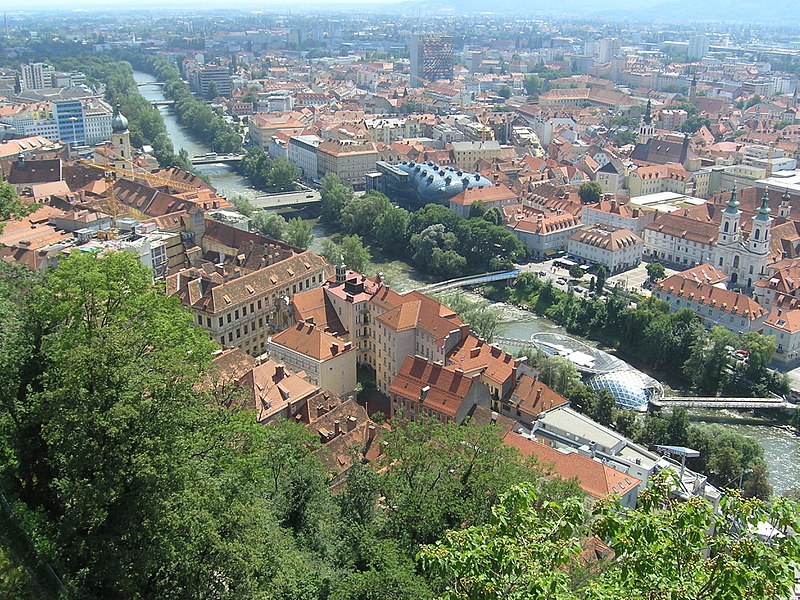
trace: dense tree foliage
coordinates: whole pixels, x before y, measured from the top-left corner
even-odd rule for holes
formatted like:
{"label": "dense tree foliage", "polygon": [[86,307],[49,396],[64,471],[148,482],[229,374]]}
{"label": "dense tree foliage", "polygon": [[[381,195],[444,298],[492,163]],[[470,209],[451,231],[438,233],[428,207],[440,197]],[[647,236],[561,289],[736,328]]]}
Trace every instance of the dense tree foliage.
{"label": "dense tree foliage", "polygon": [[464,322],[469,324],[472,332],[488,343],[492,342],[500,324],[500,315],[498,310],[491,307],[488,302],[481,300],[473,300],[461,292],[456,291],[439,295],[437,299],[449,308],[457,313]]}
{"label": "dense tree foliage", "polygon": [[582,183],[579,187],[579,195],[580,199],[583,204],[591,204],[596,203],[602,198],[602,188],[598,182],[590,182]]}
{"label": "dense tree foliage", "polygon": [[321,219],[328,225],[359,236],[380,246],[386,252],[411,261],[423,271],[441,278],[457,277],[463,274],[511,268],[512,262],[527,256],[527,250],[511,232],[498,223],[496,211],[481,212],[479,204],[471,218],[464,219],[444,205],[430,204],[413,213],[392,204],[385,195],[372,191],[357,198],[333,173],[323,177]]}
{"label": "dense tree foliage", "polygon": [[260,189],[272,192],[285,192],[297,189],[297,182],[301,176],[300,170],[293,164],[284,158],[273,159],[260,148],[249,148],[237,168],[238,172],[250,179],[254,186]]}
{"label": "dense tree foliage", "polygon": [[[590,600],[674,598],[697,600],[705,598],[785,598],[794,588],[794,564],[800,555],[797,538],[793,534],[800,523],[795,505],[783,499],[770,506],[729,496],[722,499],[719,511],[702,498],[683,502],[670,495],[668,482],[658,481],[641,494],[637,510],[624,512],[613,502],[599,502],[589,511],[577,501],[553,502],[544,500],[530,487],[522,483],[503,496],[487,524],[448,532],[441,542],[423,547],[419,558],[427,571],[445,581],[445,599],[473,598],[483,600],[550,598],[556,600]],[[616,556],[616,560],[590,558],[589,574],[581,550],[590,532],[607,541]],[[775,532],[766,540],[754,534],[765,522],[774,524]]]}

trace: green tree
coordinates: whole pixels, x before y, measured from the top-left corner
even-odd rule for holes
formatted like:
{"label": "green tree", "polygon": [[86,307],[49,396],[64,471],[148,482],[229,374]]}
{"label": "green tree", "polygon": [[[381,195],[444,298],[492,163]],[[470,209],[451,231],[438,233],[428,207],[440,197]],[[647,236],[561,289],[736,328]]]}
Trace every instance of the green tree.
{"label": "green tree", "polygon": [[321,179],[321,220],[328,225],[337,226],[340,222],[342,212],[347,203],[353,199],[353,191],[342,183],[338,176],[333,173],[328,173]]}
{"label": "green tree", "polygon": [[578,191],[580,200],[584,204],[593,204],[599,202],[602,196],[602,188],[598,182],[593,181],[591,182],[586,182],[581,184]]}
{"label": "green tree", "polygon": [[470,218],[479,217],[483,217],[488,210],[484,202],[480,200],[477,200],[469,206],[469,210],[468,217]]}
{"label": "green tree", "polygon": [[21,200],[12,185],[0,178],[0,234],[2,231],[6,221],[18,219],[32,213],[38,208],[36,204],[31,202],[26,203]]}
{"label": "green tree", "polygon": [[206,92],[205,96],[206,100],[212,101],[219,96],[219,90],[217,85],[213,80],[209,85]]}
{"label": "green tree", "polygon": [[372,257],[369,249],[365,247],[360,236],[356,235],[349,235],[343,237],[340,244],[337,245],[329,240],[323,242],[322,254],[327,260],[333,264],[338,264],[342,258],[349,269],[362,273],[366,273]]}
{"label": "green tree", "polygon": [[580,265],[575,264],[570,266],[569,271],[569,276],[574,279],[580,279],[584,276],[585,272]]}
{"label": "green tree", "polygon": [[283,158],[278,158],[272,165],[267,176],[268,187],[271,191],[280,192],[291,191],[296,189],[296,183],[300,178],[302,174],[298,167],[287,160]]}
{"label": "green tree", "polygon": [[511,97],[512,93],[511,89],[508,85],[504,85],[499,88],[498,93],[499,96],[507,100]]}
{"label": "green tree", "polygon": [[595,286],[598,293],[602,294],[604,290],[608,274],[606,267],[602,264],[597,271],[596,286]]}
{"label": "green tree", "polygon": [[534,74],[529,74],[525,76],[523,81],[523,85],[525,89],[528,96],[535,97],[539,96],[541,94],[543,87],[543,81],[538,75]]}
{"label": "green tree", "polygon": [[[419,558],[424,570],[444,583],[444,598],[479,598],[483,600],[550,598],[561,600],[628,598],[642,600],[657,598],[762,598],[787,596],[794,587],[794,563],[800,555],[797,542],[784,534],[800,524],[796,504],[784,499],[771,506],[724,495],[718,511],[707,501],[696,497],[687,503],[671,494],[671,482],[659,477],[639,497],[639,506],[634,510],[622,510],[614,500],[595,503],[590,520],[580,502],[544,502],[530,485],[520,484],[503,496],[487,524],[449,532],[439,543],[423,546]],[[578,560],[587,531],[584,524],[592,521],[591,531],[609,544],[616,554],[615,561],[591,564],[592,577],[575,577],[585,571],[585,563]],[[740,535],[741,529],[754,530],[763,522],[772,523],[781,534],[767,543],[751,535]]]}
{"label": "green tree", "polygon": [[666,276],[666,271],[663,264],[656,262],[646,264],[646,271],[650,280],[654,282],[660,281]]}
{"label": "green tree", "polygon": [[284,241],[297,247],[303,250],[307,250],[314,238],[314,235],[310,223],[300,218],[291,218],[286,224],[284,232]]}
{"label": "green tree", "polygon": [[264,210],[260,210],[253,213],[252,218],[252,225],[262,234],[271,238],[280,240],[284,239],[287,224],[284,218],[277,213]]}
{"label": "green tree", "polygon": [[590,415],[592,419],[604,426],[609,426],[613,423],[616,405],[616,401],[613,395],[607,390],[601,390],[596,393],[597,401]]}
{"label": "green tree", "polygon": [[410,212],[400,207],[392,206],[384,211],[378,218],[375,224],[374,233],[374,240],[386,250],[396,254],[400,254],[406,250],[407,244],[407,235],[410,218]]}
{"label": "green tree", "polygon": [[246,197],[239,195],[232,197],[231,202],[235,210],[240,213],[244,215],[249,217],[253,215],[255,208],[250,201]]}
{"label": "green tree", "polygon": [[[252,469],[266,449],[253,438],[261,432],[248,414],[242,417],[210,407],[195,389],[209,360],[212,344],[203,330],[191,326],[191,315],[152,283],[152,274],[129,252],[95,255],[77,252],[61,259],[58,268],[25,285],[23,294],[3,294],[5,301],[14,301],[21,316],[13,327],[25,342],[5,373],[0,418],[0,447],[10,454],[2,469],[17,491],[16,515],[42,554],[64,578],[70,597],[204,595],[213,590],[251,597],[261,591],[274,573],[259,572],[260,566],[281,558],[270,550],[271,544],[284,544],[290,554],[294,547],[271,518],[267,500],[245,481],[263,483]],[[238,491],[228,484],[239,480]]]}

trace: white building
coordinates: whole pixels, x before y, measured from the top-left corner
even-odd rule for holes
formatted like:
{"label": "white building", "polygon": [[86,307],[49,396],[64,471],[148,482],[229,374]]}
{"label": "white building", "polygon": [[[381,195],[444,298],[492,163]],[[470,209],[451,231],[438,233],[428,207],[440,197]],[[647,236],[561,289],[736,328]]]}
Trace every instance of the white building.
{"label": "white building", "polygon": [[314,135],[301,135],[289,137],[288,145],[288,160],[302,171],[303,177],[307,180],[316,178],[318,173],[317,147],[322,141],[321,137]]}
{"label": "white building", "polygon": [[767,274],[767,266],[769,259],[772,218],[770,216],[771,210],[768,205],[769,196],[765,189],[761,205],[753,219],[752,228],[746,240],[740,224],[741,214],[735,186],[723,214],[713,255],[713,264],[728,274],[730,284],[748,288],[752,288],[754,282]]}
{"label": "white building", "polygon": [[699,34],[689,37],[688,58],[691,61],[695,61],[703,59],[709,52],[709,39],[707,35],[703,34]]}
{"label": "white building", "polygon": [[534,216],[521,219],[507,225],[510,230],[517,236],[520,241],[530,249],[533,257],[539,259],[551,257],[559,251],[567,249],[567,240],[572,233],[581,227],[579,220],[572,214],[540,214]]}
{"label": "white building", "polygon": [[619,229],[605,225],[597,224],[584,227],[569,235],[567,248],[570,255],[584,263],[601,265],[605,266],[609,273],[616,273],[630,269],[638,265],[641,261],[644,245],[643,241],[638,235],[627,229]]}

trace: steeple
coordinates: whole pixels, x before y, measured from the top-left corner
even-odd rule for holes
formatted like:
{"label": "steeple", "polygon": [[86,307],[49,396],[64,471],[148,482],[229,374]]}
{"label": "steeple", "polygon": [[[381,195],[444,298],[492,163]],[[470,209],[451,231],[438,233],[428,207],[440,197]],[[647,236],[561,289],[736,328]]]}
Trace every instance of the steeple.
{"label": "steeple", "polygon": [[336,267],[336,283],[345,283],[346,280],[347,268],[342,255],[340,255],[340,259],[339,263]]}
{"label": "steeple", "polygon": [[654,136],[655,132],[655,128],[652,123],[651,100],[648,99],[644,115],[643,115],[639,130],[639,134],[637,139],[637,143],[642,144],[647,144]]}
{"label": "steeple", "polygon": [[757,214],[753,218],[753,223],[751,232],[748,242],[749,250],[756,254],[765,255],[769,252],[770,232],[772,219],[770,216],[771,210],[769,206],[769,189],[765,188],[760,207],[756,210]]}
{"label": "steeple", "polygon": [[781,198],[781,202],[779,206],[778,216],[782,218],[789,218],[791,208],[790,201],[790,196],[787,188]]}
{"label": "steeple", "polygon": [[757,216],[753,218],[760,220],[766,220],[770,219],[769,215],[771,212],[769,205],[769,191],[766,187],[764,193],[762,196],[762,201],[760,206],[757,210]]}
{"label": "steeple", "polygon": [[643,116],[643,123],[649,125],[652,123],[651,104],[651,99],[648,99],[644,115]]}
{"label": "steeple", "polygon": [[738,200],[738,194],[735,182],[731,191],[731,195],[726,205],[725,212],[731,214],[739,214],[739,209],[740,203]]}
{"label": "steeple", "polygon": [[723,213],[717,242],[718,246],[723,246],[737,243],[741,241],[741,233],[739,224],[741,213],[739,207],[738,194],[735,183],[731,191],[731,196]]}

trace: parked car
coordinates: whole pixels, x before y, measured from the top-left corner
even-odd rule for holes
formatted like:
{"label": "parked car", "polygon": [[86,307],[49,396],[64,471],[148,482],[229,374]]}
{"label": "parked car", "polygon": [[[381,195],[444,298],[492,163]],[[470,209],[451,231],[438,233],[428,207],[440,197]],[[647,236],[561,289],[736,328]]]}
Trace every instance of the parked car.
{"label": "parked car", "polygon": [[556,281],[557,284],[562,285],[566,285],[567,281],[563,278],[558,278]]}

